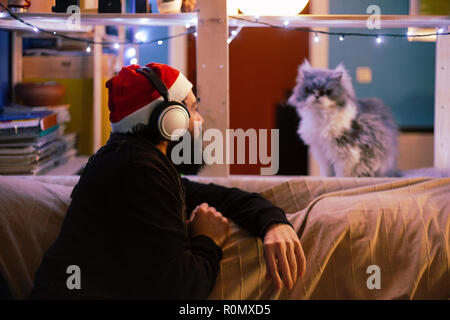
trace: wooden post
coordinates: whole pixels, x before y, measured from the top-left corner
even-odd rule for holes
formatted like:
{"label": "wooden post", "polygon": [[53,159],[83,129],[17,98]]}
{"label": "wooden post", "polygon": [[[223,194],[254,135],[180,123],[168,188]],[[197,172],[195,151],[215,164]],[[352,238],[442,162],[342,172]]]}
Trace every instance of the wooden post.
{"label": "wooden post", "polygon": [[[436,71],[435,94],[435,107],[434,148],[434,166],[439,169],[446,169],[450,170],[450,36],[438,36],[436,46]],[[446,32],[450,32],[450,27],[445,27]]]}
{"label": "wooden post", "polygon": [[[102,87],[103,83],[102,60],[102,44],[94,44],[93,47],[93,111],[93,150],[94,154],[101,146],[102,130]],[[94,42],[101,42],[104,30],[104,26],[94,26]]]}
{"label": "wooden post", "polygon": [[[309,32],[309,61],[314,68],[329,68],[329,37],[325,35],[320,35],[320,42],[315,42],[315,34]],[[329,0],[317,0],[313,1],[310,1],[310,14],[323,15],[329,14]],[[318,162],[317,161],[309,150],[308,157],[308,176],[320,176],[321,174]],[[327,32],[330,30],[327,28],[316,28],[314,29]],[[300,64],[303,61],[299,61]]]}
{"label": "wooden post", "polygon": [[[203,128],[203,132],[209,128],[219,129],[222,133],[223,141],[226,145],[226,130],[229,126],[229,53],[227,41],[228,35],[227,0],[198,0],[197,57],[197,95],[201,100],[200,105],[200,109],[205,121]],[[208,166],[202,171],[201,175],[208,176],[229,176],[229,165],[226,164],[226,150],[228,150],[228,144],[223,147],[224,158],[224,164],[212,164]]]}
{"label": "wooden post", "polygon": [[11,77],[12,87],[12,102],[16,102],[15,91],[14,89],[16,84],[22,82],[23,76],[23,47],[22,43],[23,39],[20,31],[13,31],[12,34],[12,55],[11,53],[12,61]]}

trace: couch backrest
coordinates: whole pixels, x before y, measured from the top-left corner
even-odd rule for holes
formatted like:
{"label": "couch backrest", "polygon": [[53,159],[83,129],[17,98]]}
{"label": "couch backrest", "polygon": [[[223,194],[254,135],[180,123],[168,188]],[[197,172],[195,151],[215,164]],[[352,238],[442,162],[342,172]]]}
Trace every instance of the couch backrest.
{"label": "couch backrest", "polygon": [[14,298],[19,299],[25,299],[31,291],[35,273],[41,262],[43,254],[55,240],[58,235],[65,214],[69,205],[72,186],[67,186],[40,182],[21,178],[0,176],[0,272],[8,286]]}

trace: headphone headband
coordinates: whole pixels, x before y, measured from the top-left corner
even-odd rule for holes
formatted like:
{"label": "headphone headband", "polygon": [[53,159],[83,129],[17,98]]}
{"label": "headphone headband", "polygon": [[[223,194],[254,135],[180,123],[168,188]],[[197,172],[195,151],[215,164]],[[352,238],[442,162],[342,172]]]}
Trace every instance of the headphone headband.
{"label": "headphone headband", "polygon": [[139,73],[143,74],[150,82],[161,95],[166,102],[168,102],[169,101],[168,96],[168,90],[167,88],[159,76],[150,68],[146,67],[143,67],[136,70]]}

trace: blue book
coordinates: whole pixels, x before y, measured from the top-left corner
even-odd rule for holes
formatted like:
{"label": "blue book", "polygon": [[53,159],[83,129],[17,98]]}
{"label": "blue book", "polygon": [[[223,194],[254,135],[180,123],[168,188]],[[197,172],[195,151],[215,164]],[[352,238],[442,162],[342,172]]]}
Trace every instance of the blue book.
{"label": "blue book", "polygon": [[57,125],[57,114],[51,111],[47,111],[29,112],[19,111],[15,108],[11,107],[7,107],[0,115],[0,130],[9,129],[15,129],[15,130],[23,128],[36,128],[42,131],[48,130],[52,127]]}

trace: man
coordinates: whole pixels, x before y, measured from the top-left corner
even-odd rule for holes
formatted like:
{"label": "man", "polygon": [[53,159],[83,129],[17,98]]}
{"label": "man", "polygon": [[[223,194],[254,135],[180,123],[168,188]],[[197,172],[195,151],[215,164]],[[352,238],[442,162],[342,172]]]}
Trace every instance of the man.
{"label": "man", "polygon": [[[31,298],[96,299],[200,299],[207,298],[213,288],[222,256],[221,247],[226,239],[229,219],[264,240],[265,254],[269,276],[279,289],[283,281],[289,289],[305,271],[305,258],[297,235],[287,220],[283,211],[258,195],[212,184],[206,185],[180,178],[167,153],[169,142],[156,137],[150,123],[151,115],[162,101],[161,94],[137,65],[122,68],[119,74],[107,82],[112,133],[108,143],[91,157],[71,196],[72,200],[58,238],[46,253],[37,274]],[[153,63],[147,65],[166,86],[171,100],[183,101],[189,112],[189,132],[193,131],[194,120],[203,122],[191,84],[180,72],[166,65]],[[79,267],[80,287],[68,286],[68,266]]]}

